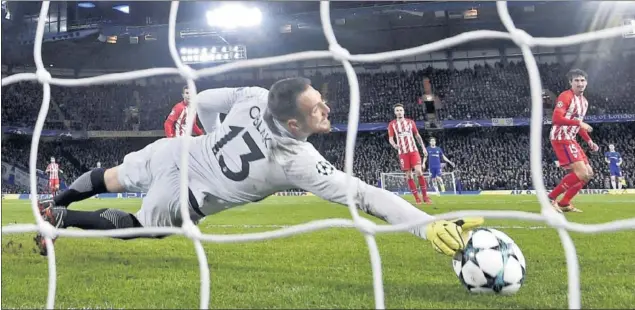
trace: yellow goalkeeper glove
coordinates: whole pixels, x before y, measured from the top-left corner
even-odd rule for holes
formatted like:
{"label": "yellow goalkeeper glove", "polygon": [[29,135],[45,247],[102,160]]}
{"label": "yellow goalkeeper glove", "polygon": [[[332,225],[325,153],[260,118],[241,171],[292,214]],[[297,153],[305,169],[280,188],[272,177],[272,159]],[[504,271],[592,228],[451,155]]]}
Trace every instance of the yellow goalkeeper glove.
{"label": "yellow goalkeeper glove", "polygon": [[470,218],[458,219],[453,221],[441,220],[429,224],[426,228],[426,238],[431,242],[434,249],[438,252],[452,257],[457,251],[464,248],[471,230],[483,224],[484,219],[480,217],[476,218]]}

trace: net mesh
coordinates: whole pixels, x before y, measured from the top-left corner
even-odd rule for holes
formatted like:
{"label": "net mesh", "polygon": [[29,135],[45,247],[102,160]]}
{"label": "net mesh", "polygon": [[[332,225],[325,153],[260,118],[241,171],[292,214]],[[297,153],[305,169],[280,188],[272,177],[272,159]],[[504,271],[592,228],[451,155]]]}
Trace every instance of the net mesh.
{"label": "net mesh", "polygon": [[[181,186],[180,199],[183,222],[182,228],[136,228],[102,231],[59,230],[43,220],[38,211],[37,203],[36,164],[39,140],[49,108],[50,98],[50,85],[67,86],[91,85],[163,75],[181,75],[187,82],[191,95],[190,109],[195,112],[197,103],[194,80],[203,76],[209,76],[237,69],[257,67],[313,59],[332,58],[341,62],[344,67],[350,87],[350,104],[345,159],[345,171],[348,178],[352,178],[354,147],[358,125],[360,96],[358,81],[351,62],[378,62],[441,50],[473,40],[490,39],[509,39],[521,48],[529,75],[532,104],[530,142],[532,179],[541,207],[541,214],[515,211],[461,211],[438,215],[435,219],[450,219],[469,216],[482,216],[489,218],[528,220],[544,222],[557,230],[564,248],[568,270],[568,304],[571,309],[581,308],[580,297],[579,267],[575,248],[568,232],[595,233],[623,230],[635,228],[635,218],[601,224],[587,225],[570,222],[550,207],[543,181],[541,155],[542,113],[542,90],[538,67],[530,48],[534,46],[565,46],[618,36],[627,31],[632,31],[632,26],[615,27],[566,37],[550,38],[534,38],[524,31],[516,28],[509,14],[506,2],[502,1],[496,3],[499,16],[508,32],[482,30],[466,32],[459,35],[421,46],[402,50],[370,54],[352,55],[338,44],[330,20],[329,1],[321,1],[320,12],[323,31],[329,44],[329,51],[311,51],[266,58],[245,60],[196,71],[182,63],[178,55],[175,43],[175,27],[179,1],[172,1],[169,19],[169,50],[177,68],[157,68],[78,79],[67,79],[53,78],[43,65],[41,51],[45,22],[50,2],[44,0],[39,16],[34,46],[36,72],[15,74],[2,79],[2,86],[22,81],[37,81],[43,85],[43,99],[33,133],[29,161],[30,185],[31,192],[30,201],[36,224],[20,224],[2,227],[2,234],[33,232],[38,231],[44,235],[48,251],[49,281],[46,308],[54,309],[56,293],[56,261],[52,238],[59,236],[84,238],[89,237],[119,237],[132,235],[175,234],[185,235],[194,243],[200,267],[200,308],[208,309],[210,300],[210,272],[201,241],[218,243],[249,242],[278,238],[336,227],[356,228],[363,234],[368,245],[373,277],[373,284],[376,308],[385,309],[381,262],[374,235],[378,233],[405,231],[414,227],[427,224],[430,220],[391,225],[378,225],[360,217],[354,203],[354,188],[348,188],[347,199],[352,219],[334,219],[314,221],[274,231],[249,234],[223,235],[202,234],[190,219],[187,207],[187,191],[188,169],[181,169]],[[188,166],[187,152],[190,141],[183,138],[181,165]],[[186,136],[190,136],[195,113],[188,113],[186,124],[187,129]]]}

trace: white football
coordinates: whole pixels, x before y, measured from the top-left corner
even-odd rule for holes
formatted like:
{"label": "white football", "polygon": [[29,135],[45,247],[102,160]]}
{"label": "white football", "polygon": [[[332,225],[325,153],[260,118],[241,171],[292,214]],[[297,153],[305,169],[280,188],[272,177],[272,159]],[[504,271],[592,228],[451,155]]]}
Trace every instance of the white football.
{"label": "white football", "polygon": [[513,294],[517,292],[524,282],[526,273],[526,261],[520,249],[512,239],[504,233],[498,230],[489,228],[479,228],[471,232],[464,250],[456,253],[452,261],[454,271],[461,282],[470,292],[479,293]]}

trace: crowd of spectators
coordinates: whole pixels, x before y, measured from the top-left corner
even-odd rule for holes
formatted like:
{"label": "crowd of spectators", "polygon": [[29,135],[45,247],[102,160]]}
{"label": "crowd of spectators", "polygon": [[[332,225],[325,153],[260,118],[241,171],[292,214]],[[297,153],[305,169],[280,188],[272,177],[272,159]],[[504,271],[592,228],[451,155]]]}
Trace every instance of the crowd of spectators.
{"label": "crowd of spectators", "polygon": [[[530,100],[527,70],[523,63],[508,62],[505,66],[500,63],[461,70],[439,69],[428,68],[424,70],[358,74],[361,100],[360,122],[387,122],[393,117],[392,106],[397,103],[404,103],[407,115],[417,120],[425,120],[424,110],[418,100],[422,94],[422,82],[425,76],[429,78],[435,95],[440,99],[441,106],[437,114],[441,120],[460,120],[502,117],[528,117],[530,113]],[[165,119],[174,104],[181,100],[182,83],[164,81],[146,85],[132,83],[100,85],[77,87],[52,87],[51,96],[55,104],[48,114],[46,128],[56,129],[65,121],[74,129],[97,130],[161,130]],[[589,86],[585,94],[590,101],[589,115],[624,113],[635,113],[635,68],[635,55],[616,55],[600,66],[589,64],[575,64],[582,68],[589,67]],[[41,84],[26,82],[2,87],[2,125],[33,126],[40,107],[42,92]],[[324,90],[332,111],[330,117],[333,123],[345,123],[348,117],[349,103],[349,86],[344,73],[333,73],[325,76],[320,75],[312,76],[313,83],[318,90]],[[543,87],[556,95],[569,87],[565,75],[573,64],[540,64],[540,70]],[[216,87],[261,86],[267,88],[275,81],[262,79],[255,81],[238,80],[214,81],[208,79],[197,82],[198,90]],[[544,104],[550,109],[555,98]]]}
{"label": "crowd of spectators", "polygon": [[[505,64],[485,65],[461,70],[428,68],[424,70],[358,74],[361,102],[360,123],[387,122],[393,118],[393,104],[404,103],[407,116],[416,120],[426,119],[423,107],[418,105],[424,78],[429,78],[434,93],[441,101],[437,114],[441,120],[461,120],[503,117],[530,117],[530,99],[527,72],[524,64],[510,62]],[[130,83],[72,87],[51,87],[52,104],[45,123],[46,129],[107,130],[162,130],[165,118],[174,104],[181,100],[182,83],[155,80],[151,83]],[[422,132],[426,138],[433,134],[457,167],[445,171],[453,171],[463,190],[532,189],[529,165],[529,135],[527,127],[471,128]],[[127,153],[140,149],[157,138],[102,139],[42,141],[39,146],[38,169],[44,170],[51,156],[55,157],[64,171],[62,178],[71,181],[100,162],[104,168],[117,165]],[[577,63],[575,67],[588,68],[589,86],[585,94],[591,103],[587,115],[635,113],[635,69],[635,54],[626,56],[617,55],[599,65]],[[386,132],[359,133],[356,147],[355,174],[370,184],[377,185],[382,172],[398,172],[397,158],[387,141]],[[33,82],[23,82],[2,87],[2,126],[34,127],[43,95],[41,84]],[[623,167],[628,187],[633,188],[635,180],[635,123],[630,123],[597,125],[592,135],[604,152],[610,142],[615,144],[625,159]],[[317,89],[323,92],[331,109],[330,118],[334,124],[347,122],[349,108],[349,88],[346,76],[340,72],[324,75],[318,73],[310,78]],[[28,171],[30,140],[9,135],[2,142],[3,161]],[[343,170],[345,133],[314,136],[310,139],[326,158]],[[573,64],[539,64],[544,89],[556,94],[569,87],[564,75]],[[216,81],[204,79],[197,81],[197,88],[259,86],[267,88],[274,83],[274,79]],[[552,188],[560,179],[563,172],[554,165],[555,158],[544,136],[543,167],[547,187]],[[608,170],[602,155],[589,153],[597,174],[589,184],[588,188],[608,188]],[[2,192],[22,192],[28,189],[3,183]],[[553,103],[552,99],[544,103],[548,112]]]}
{"label": "crowd of spectators", "polygon": [[[528,127],[493,127],[489,128],[468,128],[434,131],[421,131],[426,142],[431,136],[435,137],[447,156],[457,165],[455,169],[446,166],[445,171],[453,171],[463,190],[532,189],[529,155],[529,136]],[[41,142],[37,168],[44,169],[50,157],[55,156],[65,172],[64,179],[70,183],[82,172],[94,167],[99,160],[104,168],[114,166],[121,162],[125,154],[141,149],[156,138],[110,138],[78,141]],[[586,151],[596,174],[586,188],[609,188],[608,166],[604,161],[604,152],[608,150],[608,144],[614,144],[624,159],[622,170],[627,181],[628,188],[635,188],[635,123],[607,123],[594,125],[593,137],[602,149],[597,153]],[[380,173],[400,172],[396,154],[388,142],[386,132],[358,133],[355,151],[354,172],[356,176],[373,185],[379,185]],[[345,132],[313,136],[309,140],[323,155],[339,169],[344,169]],[[23,139],[5,139],[2,146],[3,160],[27,169],[30,141]],[[553,188],[564,174],[555,164],[555,157],[544,131],[543,168],[545,185],[549,188]],[[3,192],[16,188],[6,188],[3,181]]]}

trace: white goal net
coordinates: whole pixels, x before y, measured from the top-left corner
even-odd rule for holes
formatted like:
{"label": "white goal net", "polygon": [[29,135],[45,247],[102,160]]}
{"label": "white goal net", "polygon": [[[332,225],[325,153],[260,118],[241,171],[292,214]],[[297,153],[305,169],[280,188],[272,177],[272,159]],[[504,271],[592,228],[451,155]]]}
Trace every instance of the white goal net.
{"label": "white goal net", "polygon": [[[440,177],[442,180],[432,179],[430,173],[424,173],[424,177],[426,181],[428,193],[439,194],[443,193],[446,194],[457,194],[456,184],[456,180],[454,172],[443,172]],[[403,195],[411,193],[407,183],[405,173],[381,173],[380,178],[381,188],[399,195]]]}
{"label": "white goal net", "polygon": [[[239,61],[196,71],[182,63],[175,45],[175,25],[179,2],[172,2],[169,18],[169,50],[177,68],[157,68],[78,79],[67,79],[53,78],[43,65],[41,51],[45,22],[50,2],[43,1],[39,17],[34,46],[36,73],[21,73],[2,78],[2,86],[23,81],[37,81],[43,85],[43,99],[32,137],[29,166],[32,211],[37,224],[19,224],[2,227],[2,234],[34,232],[38,231],[45,236],[48,252],[49,280],[46,307],[50,309],[55,307],[56,287],[56,257],[51,237],[60,236],[80,238],[95,237],[166,234],[180,234],[192,239],[197,254],[200,270],[200,308],[208,309],[210,298],[210,272],[208,262],[201,241],[222,243],[260,241],[336,227],[356,228],[363,234],[368,245],[372,269],[375,307],[379,309],[385,308],[381,261],[374,235],[378,233],[405,231],[431,222],[431,220],[414,222],[397,225],[377,225],[359,216],[354,201],[354,188],[349,188],[347,199],[352,219],[334,219],[314,221],[274,231],[250,234],[222,235],[203,234],[189,219],[187,184],[188,169],[181,169],[180,199],[183,222],[182,228],[139,228],[104,231],[56,229],[39,216],[37,202],[36,161],[40,137],[49,108],[51,93],[50,85],[67,86],[83,86],[144,78],[161,75],[180,75],[186,80],[191,93],[190,111],[196,111],[197,100],[194,80],[203,76],[209,76],[243,68],[259,67],[315,59],[333,58],[341,62],[345,70],[350,88],[350,104],[345,159],[345,171],[349,178],[352,176],[354,147],[358,125],[360,102],[359,84],[351,62],[378,62],[441,50],[474,40],[493,39],[511,40],[520,47],[528,70],[532,102],[530,144],[532,181],[536,188],[537,198],[541,205],[541,213],[510,211],[462,211],[438,215],[435,219],[450,219],[469,216],[483,216],[487,218],[504,218],[545,222],[557,230],[564,246],[568,271],[568,304],[571,309],[580,309],[580,278],[576,250],[568,232],[597,233],[635,228],[635,218],[601,224],[587,225],[570,222],[550,207],[543,181],[541,136],[543,120],[542,89],[538,68],[530,47],[539,46],[564,46],[619,36],[633,30],[631,25],[617,27],[565,37],[551,38],[534,38],[522,30],[516,28],[509,14],[506,2],[497,2],[498,15],[508,32],[481,30],[467,32],[426,45],[402,50],[372,54],[352,55],[338,44],[332,28],[328,1],[321,2],[320,9],[322,28],[329,44],[329,51],[309,51],[267,58]],[[182,147],[181,166],[188,166],[187,150],[191,139],[185,138]],[[186,136],[190,137],[195,113],[188,113]]]}

